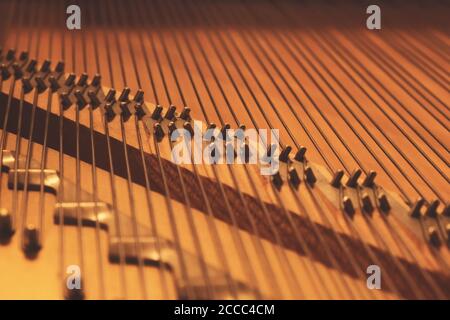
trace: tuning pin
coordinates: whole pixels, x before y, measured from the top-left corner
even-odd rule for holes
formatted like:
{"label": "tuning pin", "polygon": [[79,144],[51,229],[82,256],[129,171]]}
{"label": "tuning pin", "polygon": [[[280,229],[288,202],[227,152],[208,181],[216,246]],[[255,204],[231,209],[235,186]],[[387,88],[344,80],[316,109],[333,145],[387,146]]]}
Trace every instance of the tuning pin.
{"label": "tuning pin", "polygon": [[342,179],[344,175],[344,171],[342,170],[338,170],[334,173],[333,177],[331,181],[331,185],[336,188],[339,188],[342,184]]}
{"label": "tuning pin", "polygon": [[359,169],[355,169],[350,176],[346,184],[348,187],[355,188],[358,184],[358,180],[362,173],[363,172]]}

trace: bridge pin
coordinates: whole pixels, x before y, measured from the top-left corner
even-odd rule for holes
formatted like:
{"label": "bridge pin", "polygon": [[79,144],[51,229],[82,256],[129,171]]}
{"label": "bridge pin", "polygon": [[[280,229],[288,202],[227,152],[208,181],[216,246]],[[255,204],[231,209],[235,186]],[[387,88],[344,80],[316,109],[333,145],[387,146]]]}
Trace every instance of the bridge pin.
{"label": "bridge pin", "polygon": [[39,232],[37,228],[33,225],[29,225],[24,229],[23,234],[23,249],[27,257],[32,258],[34,258],[37,254],[41,247],[39,236]]}
{"label": "bridge pin", "polygon": [[8,241],[13,233],[12,217],[8,210],[4,208],[0,208],[0,242],[4,242]]}

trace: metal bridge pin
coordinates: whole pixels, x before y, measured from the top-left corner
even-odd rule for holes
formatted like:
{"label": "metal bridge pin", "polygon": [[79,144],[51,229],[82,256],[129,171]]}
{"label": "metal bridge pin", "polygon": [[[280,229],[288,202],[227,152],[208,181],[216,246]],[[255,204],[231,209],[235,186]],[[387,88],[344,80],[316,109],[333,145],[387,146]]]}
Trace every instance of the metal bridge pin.
{"label": "metal bridge pin", "polygon": [[293,147],[287,146],[281,152],[279,158],[279,160],[286,163],[289,159],[289,155]]}
{"label": "metal bridge pin", "polygon": [[303,162],[305,160],[305,156],[307,149],[306,147],[302,146],[301,146],[297,152],[294,158],[296,158],[294,159],[300,162]]}
{"label": "metal bridge pin", "polygon": [[154,110],[151,116],[151,117],[153,120],[157,120],[157,121],[161,119],[161,114],[163,109],[162,106],[158,105],[157,105]]}
{"label": "metal bridge pin", "polygon": [[355,169],[350,176],[346,184],[349,187],[354,188],[357,186],[359,177],[361,176],[362,172],[360,169]]}
{"label": "metal bridge pin", "polygon": [[39,94],[43,92],[47,89],[47,86],[44,81],[40,76],[38,76],[35,78],[36,84],[36,88]]}
{"label": "metal bridge pin", "polygon": [[425,203],[425,201],[423,198],[419,198],[414,204],[410,211],[410,216],[414,218],[418,218],[421,217],[421,210]]}
{"label": "metal bridge pin", "polygon": [[26,51],[22,51],[19,57],[19,60],[22,61],[26,61],[29,57],[29,53]]}
{"label": "metal bridge pin", "polygon": [[280,189],[283,183],[282,177],[281,176],[279,172],[278,172],[271,176],[271,178],[272,182],[277,189]]}
{"label": "metal bridge pin", "polygon": [[56,92],[60,87],[59,83],[58,82],[54,76],[50,76],[49,78],[50,88],[52,92]]}
{"label": "metal bridge pin", "polygon": [[177,131],[177,129],[176,125],[174,121],[171,121],[168,125],[169,132],[169,136],[173,137],[172,136],[173,133],[176,129]]}
{"label": "metal bridge pin", "polygon": [[90,90],[88,92],[89,102],[90,106],[91,105],[93,109],[97,108],[101,103],[94,91]]}
{"label": "metal bridge pin", "polygon": [[32,85],[29,77],[24,77],[26,78],[22,78],[22,84],[24,93],[26,93],[30,92],[33,88],[33,86]]}
{"label": "metal bridge pin", "polygon": [[450,206],[448,203],[445,208],[442,211],[442,215],[447,216],[445,217],[450,217]]}
{"label": "metal bridge pin", "polygon": [[76,75],[72,73],[68,75],[64,83],[65,86],[70,87],[74,84],[76,76],[74,76]]}
{"label": "metal bridge pin", "polygon": [[26,68],[26,71],[30,73],[34,72],[36,70],[37,62],[35,59],[31,59],[33,60],[30,60]]}
{"label": "metal bridge pin", "polygon": [[76,101],[78,107],[81,109],[82,109],[86,106],[87,102],[80,90],[76,90],[76,92],[74,94],[76,98],[77,103]]}
{"label": "metal bridge pin", "polygon": [[111,88],[106,95],[104,99],[104,101],[108,102],[112,102],[116,100],[115,99],[116,90]]}
{"label": "metal bridge pin", "polygon": [[390,207],[391,208],[388,200],[385,194],[384,193],[380,193],[377,198],[378,198],[378,202],[379,208],[382,212],[386,213],[390,211]]}
{"label": "metal bridge pin", "polygon": [[438,247],[441,245],[441,239],[440,237],[437,229],[433,227],[429,227],[431,228],[428,228],[428,234],[430,243],[435,246]]}
{"label": "metal bridge pin", "polygon": [[313,171],[311,167],[310,166],[306,166],[304,170],[305,177],[306,181],[310,186],[314,186],[314,185],[317,180]]}
{"label": "metal bridge pin", "polygon": [[289,181],[294,188],[297,188],[299,185],[301,181],[297,171],[294,167],[290,167],[288,170],[289,177]]}
{"label": "metal bridge pin", "polygon": [[45,60],[41,66],[40,71],[41,72],[46,73],[50,71],[50,67],[51,63],[50,60]]}
{"label": "metal bridge pin", "polygon": [[245,163],[249,163],[251,155],[250,147],[249,147],[248,143],[244,143],[243,146],[244,159]]}
{"label": "metal bridge pin", "polygon": [[144,101],[144,91],[142,89],[138,89],[133,99],[136,103],[143,103]]}
{"label": "metal bridge pin", "polygon": [[4,208],[0,208],[0,242],[4,242],[8,241],[14,232],[13,229],[12,219],[11,215],[8,211],[8,210]]}
{"label": "metal bridge pin", "polygon": [[154,126],[154,133],[157,141],[160,142],[163,138],[164,136],[164,132],[160,124],[158,123],[157,122]]}
{"label": "metal bridge pin", "polygon": [[14,77],[15,79],[19,79],[23,76],[23,72],[18,63],[16,62],[14,63],[13,63],[12,67],[14,71]]}
{"label": "metal bridge pin", "polygon": [[331,181],[331,185],[336,188],[339,188],[342,184],[342,182],[341,182],[344,175],[344,171],[342,170],[337,170],[334,174],[334,175]]}
{"label": "metal bridge pin", "polygon": [[231,128],[230,123],[229,125],[228,123],[224,125],[221,131],[221,135],[223,140],[226,141],[228,136],[227,131]]}
{"label": "metal bridge pin", "polygon": [[6,79],[9,78],[10,74],[10,73],[6,65],[5,64],[1,64],[0,67],[0,75],[2,79]]}
{"label": "metal bridge pin", "polygon": [[351,200],[348,196],[344,196],[342,200],[342,207],[345,213],[351,217],[353,217],[355,210],[353,204]]}
{"label": "metal bridge pin", "polygon": [[377,173],[375,171],[371,170],[367,175],[364,181],[363,181],[362,185],[366,187],[371,188],[374,186],[374,181],[377,175]]}
{"label": "metal bridge pin", "polygon": [[77,86],[82,87],[86,86],[88,78],[88,75],[85,73],[83,73],[79,78],[78,83],[77,81]]}
{"label": "metal bridge pin", "polygon": [[118,99],[119,101],[124,102],[129,101],[129,97],[130,91],[131,91],[129,87],[125,87],[121,93]]}
{"label": "metal bridge pin", "polygon": [[185,106],[183,110],[180,115],[180,118],[187,121],[188,120],[190,119],[190,111],[191,111],[189,107]]}
{"label": "metal bridge pin", "polygon": [[72,104],[72,101],[71,101],[68,93],[67,92],[63,92],[60,96],[61,104],[64,110],[68,109]]}
{"label": "metal bridge pin", "polygon": [[68,300],[84,300],[85,298],[85,294],[83,288],[83,282],[82,278],[79,279],[80,283],[80,284],[79,288],[73,288],[69,287],[68,279],[66,279],[64,284],[66,289],[65,292],[65,299]]}
{"label": "metal bridge pin", "polygon": [[29,225],[24,229],[23,234],[23,249],[27,257],[34,258],[41,247],[39,237],[39,232],[35,226],[33,225]]}
{"label": "metal bridge pin", "polygon": [[362,206],[363,211],[367,213],[367,214],[371,214],[373,212],[374,208],[371,200],[370,197],[367,193],[363,193],[361,198]]}
{"label": "metal bridge pin", "polygon": [[445,230],[446,228],[447,243],[448,246],[450,246],[450,224],[447,224]]}
{"label": "metal bridge pin", "polygon": [[58,62],[58,63],[55,68],[55,72],[60,73],[62,73],[64,70],[65,66],[64,62]]}
{"label": "metal bridge pin", "polygon": [[437,216],[437,209],[440,203],[439,200],[434,200],[428,207],[425,213],[428,217],[436,218]]}
{"label": "metal bridge pin", "polygon": [[9,61],[13,60],[15,56],[15,52],[16,53],[14,49],[9,49],[6,55],[6,59]]}
{"label": "metal bridge pin", "polygon": [[190,122],[186,122],[183,124],[183,128],[188,131],[191,137],[192,139],[194,135],[194,131]]}
{"label": "metal bridge pin", "polygon": [[176,108],[174,105],[170,105],[164,117],[165,118],[169,120],[173,120],[175,116]]}
{"label": "metal bridge pin", "polygon": [[90,86],[96,87],[100,86],[101,82],[101,75],[97,74],[95,74],[91,81]]}

